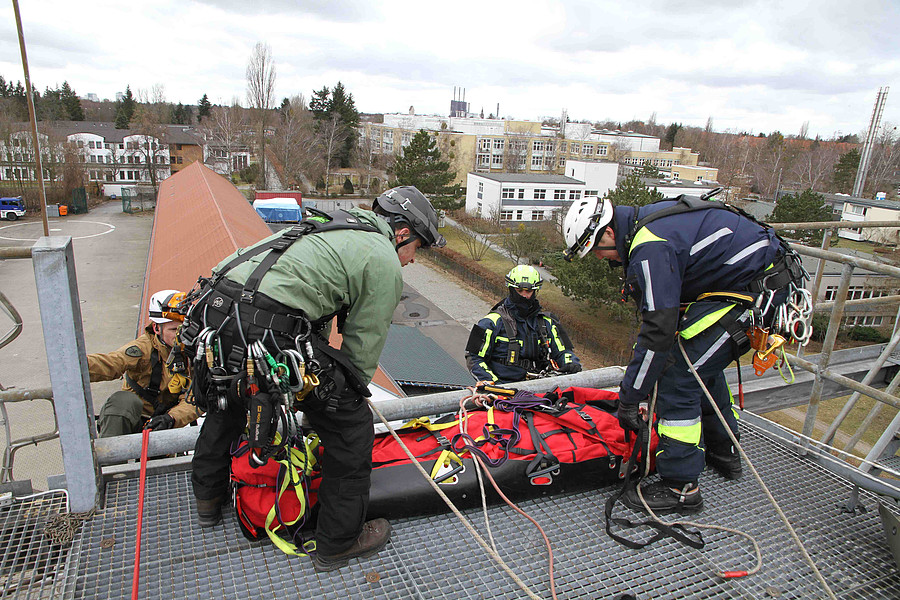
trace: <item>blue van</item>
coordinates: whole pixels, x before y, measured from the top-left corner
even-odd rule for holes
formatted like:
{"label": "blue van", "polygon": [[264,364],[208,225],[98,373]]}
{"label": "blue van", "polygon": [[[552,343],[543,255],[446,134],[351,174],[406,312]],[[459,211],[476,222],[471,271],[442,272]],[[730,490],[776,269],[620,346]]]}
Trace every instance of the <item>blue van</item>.
{"label": "blue van", "polygon": [[26,214],[24,202],[21,198],[14,198],[7,197],[3,198],[0,198],[0,219],[4,219],[13,221]]}

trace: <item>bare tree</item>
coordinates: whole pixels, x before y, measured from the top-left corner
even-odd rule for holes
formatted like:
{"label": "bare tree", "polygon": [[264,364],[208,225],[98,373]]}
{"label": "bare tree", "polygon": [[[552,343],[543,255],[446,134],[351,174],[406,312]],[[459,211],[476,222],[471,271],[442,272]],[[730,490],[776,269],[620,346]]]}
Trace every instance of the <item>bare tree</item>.
{"label": "bare tree", "polygon": [[331,115],[329,119],[320,123],[319,132],[319,141],[321,152],[325,162],[325,175],[324,179],[326,196],[328,191],[332,165],[340,150],[345,139],[349,132],[347,127],[343,122],[339,114],[335,112]]}
{"label": "bare tree", "polygon": [[247,96],[250,108],[254,110],[258,128],[260,154],[260,173],[259,185],[261,189],[265,189],[267,176],[265,154],[265,135],[272,107],[273,109],[276,72],[270,49],[268,45],[258,42],[255,46],[246,69],[247,89]]}
{"label": "bare tree", "polygon": [[244,137],[247,125],[246,110],[239,105],[237,98],[233,98],[231,106],[216,106],[211,109],[209,117],[204,120],[200,129],[209,146],[212,146],[213,155],[212,159],[213,165],[217,162],[216,158],[224,158],[226,162],[226,173],[230,179],[235,167],[234,155],[239,148],[245,145]]}
{"label": "bare tree", "polygon": [[833,144],[823,144],[815,140],[793,159],[790,169],[790,176],[798,183],[801,189],[811,189],[817,191],[825,191],[833,168],[840,156]]}
{"label": "bare tree", "polygon": [[156,84],[149,90],[138,90],[138,103],[131,124],[133,135],[139,136],[139,140],[133,150],[135,150],[134,156],[140,161],[141,167],[147,174],[155,194],[158,190],[160,179],[169,171],[168,160],[168,133],[166,125],[169,120],[169,112],[170,108],[165,99],[164,87],[160,84]]}
{"label": "bare tree", "polygon": [[[372,175],[378,163],[379,151],[376,146],[374,137],[363,129],[360,137],[354,150],[354,164],[361,166],[365,173],[365,179],[360,182],[366,194],[378,193],[380,189],[373,189],[372,182]],[[447,136],[439,136],[439,140],[445,143],[447,140]]]}
{"label": "bare tree", "polygon": [[321,158],[318,151],[314,117],[307,107],[305,98],[300,94],[289,99],[287,105],[283,106],[272,143],[274,154],[283,166],[287,175],[296,181],[302,182],[308,191],[313,188],[308,179],[308,175],[319,173]]}
{"label": "bare tree", "polygon": [[889,123],[885,123],[873,147],[872,157],[868,174],[866,188],[872,192],[888,191],[892,188],[891,183],[895,181],[897,172],[900,167],[900,138],[898,140],[896,127]]}

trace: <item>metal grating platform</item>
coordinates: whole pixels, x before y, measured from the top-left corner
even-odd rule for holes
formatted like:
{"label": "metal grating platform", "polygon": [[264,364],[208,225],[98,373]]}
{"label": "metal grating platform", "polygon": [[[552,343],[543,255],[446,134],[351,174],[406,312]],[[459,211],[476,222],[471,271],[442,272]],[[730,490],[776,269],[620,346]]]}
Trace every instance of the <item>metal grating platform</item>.
{"label": "metal grating platform", "polygon": [[44,528],[54,516],[66,512],[66,496],[63,491],[17,501],[0,509],[0,587],[0,599],[32,600],[57,598],[61,597],[64,578],[60,576],[70,549],[51,544],[49,538],[44,533]]}
{"label": "metal grating platform", "polygon": [[[351,598],[406,599],[521,598],[525,595],[489,560],[452,514],[396,521],[392,542],[381,554],[331,574],[315,574],[309,559],[285,556],[268,543],[249,543],[240,533],[232,511],[227,511],[225,523],[205,533],[193,524],[194,503],[187,471],[148,477],[144,520],[141,598],[215,598],[314,597],[332,600]],[[708,545],[698,552],[667,540],[640,551],[628,550],[609,539],[603,530],[602,507],[612,488],[522,502],[521,506],[544,526],[554,547],[558,597],[569,599],[603,599],[630,592],[640,598],[807,599],[825,596],[749,472],[738,482],[730,482],[708,472],[700,479],[707,506],[696,520],[740,528],[756,536],[764,552],[763,571],[743,580],[721,581],[713,575],[717,569],[746,569],[753,565],[752,550],[744,539],[721,533],[703,533]],[[852,514],[840,513],[840,505],[849,498],[850,486],[759,433],[745,428],[744,446],[840,599],[895,599],[900,597],[900,575],[887,547],[873,495],[860,495],[867,512]],[[124,479],[108,486],[106,508],[85,527],[68,559],[63,599],[129,598],[132,577],[138,480]],[[505,506],[490,510],[492,531],[505,560],[538,595],[549,598],[544,548],[534,527]],[[480,531],[484,530],[480,509],[467,513]],[[638,516],[622,507],[616,510],[633,518]]]}

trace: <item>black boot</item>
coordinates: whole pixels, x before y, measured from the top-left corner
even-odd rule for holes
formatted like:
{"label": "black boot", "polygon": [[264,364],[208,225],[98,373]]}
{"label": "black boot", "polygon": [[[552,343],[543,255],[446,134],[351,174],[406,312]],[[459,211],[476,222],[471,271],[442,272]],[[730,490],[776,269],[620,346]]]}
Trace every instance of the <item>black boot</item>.
{"label": "black boot", "polygon": [[222,514],[223,496],[208,500],[196,499],[197,503],[198,522],[201,528],[211,528],[218,524],[222,521]]}
{"label": "black boot", "polygon": [[313,561],[315,571],[320,572],[330,571],[341,568],[347,565],[351,558],[365,558],[377,554],[389,541],[391,533],[391,525],[386,519],[380,518],[364,523],[362,532],[349,549],[334,555],[327,555],[317,552]]}
{"label": "black boot", "polygon": [[[675,488],[661,481],[657,481],[651,484],[641,487],[642,496],[651,510],[657,514],[664,514],[673,512],[684,513],[699,512],[702,508],[704,503],[697,483],[676,484]],[[623,504],[634,510],[641,511],[645,510],[640,498],[637,493],[636,486],[630,486],[622,497]]]}
{"label": "black boot", "polygon": [[717,451],[707,448],[705,454],[706,464],[727,479],[732,480],[740,479],[742,472],[742,466],[741,457],[733,445]]}

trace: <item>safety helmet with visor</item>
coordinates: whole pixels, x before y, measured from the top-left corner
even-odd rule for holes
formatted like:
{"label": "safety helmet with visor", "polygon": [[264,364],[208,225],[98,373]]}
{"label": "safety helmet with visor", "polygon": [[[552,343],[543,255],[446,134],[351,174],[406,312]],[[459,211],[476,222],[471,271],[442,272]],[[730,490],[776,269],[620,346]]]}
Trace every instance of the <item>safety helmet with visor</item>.
{"label": "safety helmet with visor", "polygon": [[613,204],[607,199],[601,199],[595,196],[587,196],[571,205],[564,220],[563,227],[566,243],[568,247],[564,252],[564,258],[568,261],[577,256],[581,258],[587,255],[594,248],[598,239],[602,237],[613,218]]}
{"label": "safety helmet with visor", "polygon": [[529,265],[518,265],[509,271],[505,278],[508,287],[529,290],[538,291],[543,284],[543,280],[539,271],[535,268]]}
{"label": "safety helmet with visor", "polygon": [[184,322],[184,316],[176,311],[178,305],[185,297],[185,293],[177,290],[163,290],[155,293],[150,297],[149,304],[149,317],[152,322],[159,324],[166,323],[172,321]]}
{"label": "safety helmet with visor", "polygon": [[396,245],[397,249],[411,242],[417,237],[422,240],[421,247],[443,247],[447,242],[438,231],[438,216],[429,199],[414,186],[400,186],[388,190],[376,198],[373,204],[373,210],[385,217],[395,229],[399,221],[409,226],[413,234],[409,239]]}

